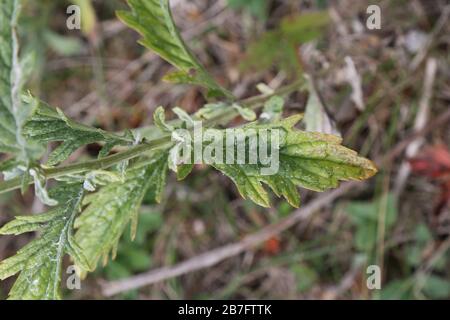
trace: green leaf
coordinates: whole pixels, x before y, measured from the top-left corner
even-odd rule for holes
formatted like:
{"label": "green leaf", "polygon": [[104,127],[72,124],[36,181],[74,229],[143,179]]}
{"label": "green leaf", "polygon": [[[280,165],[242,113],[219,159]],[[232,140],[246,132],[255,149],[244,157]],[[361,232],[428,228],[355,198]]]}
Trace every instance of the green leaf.
{"label": "green leaf", "polygon": [[415,232],[415,237],[416,241],[420,244],[425,244],[433,239],[432,235],[427,225],[423,223],[422,223],[418,225],[417,226]]}
{"label": "green leaf", "polygon": [[284,37],[289,40],[290,43],[297,44],[307,43],[308,42],[316,39],[322,35],[325,27],[330,23],[330,19],[327,11],[325,10],[323,11],[311,12],[303,14],[296,16],[289,16],[283,19],[280,26],[280,30]]}
{"label": "green leaf", "polygon": [[32,178],[33,177],[35,189],[35,193],[37,197],[41,200],[42,203],[47,205],[50,206],[55,206],[58,204],[57,200],[53,199],[49,196],[45,187],[45,177],[39,172],[38,168],[31,168],[33,169],[29,169],[29,174]]}
{"label": "green leaf", "polygon": [[363,252],[369,252],[373,249],[376,244],[377,240],[377,223],[368,223],[366,224],[362,224],[357,226],[354,238],[355,247],[359,250]]}
{"label": "green leaf", "polygon": [[50,30],[44,30],[43,37],[50,48],[60,55],[65,56],[74,56],[82,53],[83,49],[83,43],[80,38],[76,37],[63,36]]}
{"label": "green leaf", "polygon": [[[363,180],[372,176],[378,171],[371,161],[358,156],[356,152],[341,145],[342,139],[336,136],[314,132],[307,132],[294,129],[294,125],[302,118],[301,114],[276,122],[267,124],[251,123],[235,132],[234,144],[228,146],[227,138],[223,143],[225,156],[231,149],[234,153],[234,162],[222,158],[220,162],[214,159],[208,163],[231,179],[236,185],[241,195],[264,207],[270,207],[269,196],[263,185],[269,186],[277,196],[283,196],[292,206],[299,207],[300,199],[296,187],[301,187],[316,191],[324,191],[328,189],[338,187],[339,181],[350,180]],[[268,147],[273,143],[267,136],[272,131],[278,135],[279,148],[272,151],[278,153],[278,159],[272,155],[264,165],[259,159],[252,164],[249,160],[252,153],[257,158],[255,154],[258,150],[251,150],[248,142],[251,136],[256,136],[259,142],[264,138],[268,140]],[[182,168],[183,172],[178,176],[184,178],[189,174],[191,167]],[[242,165],[237,163],[238,153],[245,154],[245,160]],[[238,139],[246,139],[245,144],[239,143],[244,149],[239,152]],[[219,133],[223,133],[218,137],[226,137],[225,131],[215,130]],[[270,160],[274,162],[273,172],[268,172],[271,165]],[[203,151],[211,144],[203,143]],[[190,150],[194,150],[194,146],[190,146]],[[189,141],[196,141],[192,137]]]}
{"label": "green leaf", "polygon": [[[293,128],[302,116],[293,116],[277,123],[268,125],[260,125],[250,124],[243,129],[279,129],[282,134],[280,138],[279,159],[279,167],[277,173],[270,175],[261,175],[261,169],[267,167],[260,164],[211,164],[216,168],[232,179],[242,196],[249,199],[262,206],[270,207],[269,197],[263,185],[268,185],[277,196],[283,196],[292,206],[299,207],[300,199],[296,188],[297,186],[316,191],[323,191],[327,189],[338,187],[339,181],[350,180],[363,180],[372,176],[378,171],[371,161],[358,156],[356,152],[341,145],[341,139],[336,136],[318,133],[300,131]],[[250,152],[246,148],[246,153]]]}
{"label": "green leaf", "polygon": [[118,242],[126,227],[131,221],[132,237],[134,237],[138,215],[138,210],[144,197],[148,191],[152,191],[156,201],[160,201],[165,183],[167,172],[167,153],[161,153],[154,157],[154,161],[149,166],[129,169],[126,174],[124,182],[113,183],[104,187],[94,194],[87,196],[86,201],[87,207],[75,223],[77,229],[76,238],[88,260],[91,266],[95,266],[103,255],[105,263],[109,253],[112,249],[114,258]]}
{"label": "green leaf", "polygon": [[252,121],[256,120],[256,113],[252,110],[248,108],[243,107],[235,103],[232,106],[239,114],[244,120],[248,121]]}
{"label": "green leaf", "polygon": [[187,128],[190,128],[194,126],[194,120],[187,112],[182,109],[178,107],[174,107],[172,110],[177,116],[181,121],[183,123],[184,123]]}
{"label": "green leaf", "polygon": [[354,201],[349,204],[347,208],[347,212],[354,223],[358,225],[372,223],[370,222],[378,223],[378,214],[381,210],[385,210],[385,223],[387,228],[392,227],[396,221],[397,217],[397,204],[395,196],[392,194],[388,194],[384,196],[369,202],[358,201]]}
{"label": "green leaf", "polygon": [[279,69],[284,71],[291,76],[301,76],[302,64],[298,54],[298,49],[300,45],[319,38],[329,21],[327,10],[297,15],[292,15],[282,19],[280,27],[265,32],[259,39],[249,44],[246,55],[240,66],[245,70],[257,70],[266,69],[275,66]]}
{"label": "green leaf", "polygon": [[18,0],[4,0],[0,7],[0,152],[11,153],[15,154],[21,161],[28,162],[28,153],[26,140],[22,133],[22,127],[31,111],[31,106],[23,104],[21,100],[22,86],[23,84],[21,64],[19,60],[19,45],[17,37],[17,24],[18,18],[21,8],[21,2]]}
{"label": "green leaf", "polygon": [[356,228],[355,239],[355,247],[362,251],[369,251],[373,249],[377,241],[377,235],[379,214],[382,210],[385,211],[385,219],[384,217],[386,231],[389,231],[391,227],[395,224],[397,217],[397,205],[395,196],[392,194],[388,194],[369,202],[354,201],[348,204],[346,211]]}
{"label": "green leaf", "polygon": [[16,159],[12,158],[1,162],[0,165],[0,172],[4,173],[13,170],[19,166],[20,164]]}
{"label": "green leaf", "polygon": [[262,70],[270,68],[275,65],[279,68],[291,74],[295,71],[300,69],[299,63],[296,59],[295,49],[283,38],[278,30],[271,30],[264,33],[259,39],[252,42],[247,46],[245,58],[241,61],[240,66],[244,71]]}
{"label": "green leaf", "polygon": [[177,180],[180,181],[185,179],[192,171],[194,167],[194,164],[181,164],[183,165],[179,165],[177,169]]}
{"label": "green leaf", "polygon": [[295,276],[297,284],[297,288],[298,292],[305,292],[311,289],[315,284],[318,281],[319,277],[316,271],[312,268],[302,263],[294,263],[290,268],[291,271]]}
{"label": "green leaf", "polygon": [[267,16],[268,5],[268,1],[266,0],[228,0],[228,4],[231,8],[238,9],[243,8],[256,17],[257,17],[262,20],[264,20]]}
{"label": "green leaf", "polygon": [[218,103],[210,103],[205,105],[195,113],[195,117],[199,119],[205,119],[207,120],[215,117],[223,113],[224,109],[228,108],[228,104],[220,102]]}
{"label": "green leaf", "polygon": [[151,252],[149,252],[145,249],[140,246],[132,244],[124,244],[122,250],[125,259],[120,259],[126,267],[133,272],[141,272],[146,270],[150,267],[151,263]]}
{"label": "green leaf", "polygon": [[97,25],[97,20],[95,10],[91,0],[74,0],[70,1],[72,2],[80,7],[80,11],[82,12],[81,17],[81,29],[83,33],[87,36],[89,36],[95,31],[96,23]]}
{"label": "green leaf", "polygon": [[127,0],[132,12],[122,11],[117,13],[118,17],[127,25],[141,34],[143,38],[140,42],[142,45],[154,51],[164,59],[176,67],[179,71],[167,75],[165,79],[171,82],[180,83],[187,83],[200,85],[209,89],[210,93],[220,93],[229,98],[233,98],[232,94],[217,84],[204,68],[193,55],[182,39],[173,20],[168,0]]}
{"label": "green leaf", "polygon": [[166,123],[166,121],[164,109],[162,106],[159,106],[155,111],[153,115],[154,123],[158,128],[164,132],[172,132],[175,128],[172,126]]}
{"label": "green leaf", "polygon": [[95,128],[80,124],[68,118],[58,109],[55,110],[43,102],[38,101],[30,96],[25,97],[26,103],[33,103],[33,101],[37,101],[38,106],[25,125],[23,129],[24,133],[29,139],[43,143],[58,141],[62,141],[62,144],[57,147],[49,156],[47,165],[52,166],[57,164],[65,160],[75,151],[84,145],[96,142],[106,142],[109,148],[115,145],[122,145],[129,144],[133,142],[129,137],[121,136]]}
{"label": "green leaf", "polygon": [[425,283],[423,290],[424,292],[429,298],[434,299],[448,299],[450,296],[450,284],[446,278],[433,275],[431,275],[427,277],[426,276]]}
{"label": "green leaf", "polygon": [[279,96],[272,96],[270,99],[265,102],[262,114],[260,116],[260,120],[264,122],[276,122],[280,120],[282,115],[284,104],[285,103],[283,98]]}
{"label": "green leaf", "polygon": [[61,266],[64,255],[69,254],[77,264],[87,269],[91,269],[78,245],[73,238],[72,233],[74,220],[79,211],[84,192],[81,184],[69,184],[52,189],[52,196],[57,198],[60,205],[46,213],[32,216],[20,216],[0,229],[0,235],[12,234],[16,235],[33,231],[40,231],[40,237],[34,240],[18,251],[16,255],[0,262],[0,279],[3,280],[20,272],[19,276],[9,294],[9,299],[43,299],[47,300],[60,299]]}
{"label": "green leaf", "polygon": [[390,282],[382,288],[380,295],[380,299],[385,300],[398,300],[400,299],[405,300],[409,300],[414,298],[412,291],[413,283],[413,278],[406,278],[404,279],[397,279]]}

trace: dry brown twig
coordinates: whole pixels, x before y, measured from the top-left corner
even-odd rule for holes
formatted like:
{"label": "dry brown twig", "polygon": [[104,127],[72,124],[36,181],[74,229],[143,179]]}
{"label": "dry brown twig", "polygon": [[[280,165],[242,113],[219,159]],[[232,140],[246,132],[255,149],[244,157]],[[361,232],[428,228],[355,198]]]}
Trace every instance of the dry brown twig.
{"label": "dry brown twig", "polygon": [[416,55],[413,59],[409,67],[411,72],[414,72],[421,64],[426,58],[429,52],[436,40],[436,39],[446,25],[450,14],[450,6],[448,5],[443,8],[442,13],[440,17],[436,23],[428,38],[426,43]]}
{"label": "dry brown twig", "polygon": [[[423,87],[423,93],[419,104],[419,108],[414,125],[414,130],[419,131],[423,129],[428,121],[431,107],[431,102],[434,84],[437,72],[437,61],[433,58],[428,58],[425,70],[425,77]],[[397,175],[394,191],[397,196],[401,194],[411,170],[409,164],[404,161],[401,165]],[[411,142],[406,149],[406,156],[409,158],[414,157],[418,152],[424,141],[423,138],[418,138]]]}

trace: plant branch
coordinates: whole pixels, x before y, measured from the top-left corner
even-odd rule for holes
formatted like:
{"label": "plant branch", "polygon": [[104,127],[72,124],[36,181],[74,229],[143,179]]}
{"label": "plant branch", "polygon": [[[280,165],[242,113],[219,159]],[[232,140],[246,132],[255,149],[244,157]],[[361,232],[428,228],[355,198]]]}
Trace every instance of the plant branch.
{"label": "plant branch", "polygon": [[[72,174],[80,173],[93,170],[106,169],[121,162],[135,158],[148,152],[157,149],[167,147],[171,145],[171,135],[165,135],[156,139],[150,140],[123,151],[103,158],[91,160],[80,163],[71,164],[63,166],[51,168],[43,168],[43,172],[46,179],[50,179]],[[302,78],[293,83],[280,88],[271,94],[265,94],[241,100],[238,103],[253,109],[259,108],[266,100],[275,95],[285,95],[293,92],[299,89],[304,82]],[[213,118],[206,120],[204,125],[211,126],[219,122],[224,119],[232,118],[238,115],[237,111],[233,108],[227,108],[222,112]],[[22,181],[22,177],[18,177],[7,181],[0,182],[0,194],[20,188]],[[32,184],[33,180],[28,183]]]}

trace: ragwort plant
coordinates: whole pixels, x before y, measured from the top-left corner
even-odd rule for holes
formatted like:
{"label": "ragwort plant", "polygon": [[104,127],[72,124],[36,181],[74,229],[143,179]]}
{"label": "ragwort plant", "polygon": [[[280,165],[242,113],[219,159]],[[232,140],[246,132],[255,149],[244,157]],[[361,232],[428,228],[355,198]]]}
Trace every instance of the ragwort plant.
{"label": "ragwort plant", "polygon": [[[125,229],[130,224],[133,235],[138,222],[138,211],[144,196],[150,194],[157,203],[164,195],[165,182],[170,169],[174,170],[180,180],[190,174],[193,164],[177,164],[177,142],[172,139],[171,132],[177,128],[188,128],[192,120],[202,120],[205,126],[219,130],[237,116],[252,121],[242,127],[243,131],[253,128],[279,129],[280,134],[279,157],[279,170],[273,175],[260,175],[260,164],[230,164],[216,163],[210,164],[233,181],[242,196],[264,207],[271,206],[266,185],[278,196],[282,196],[293,206],[298,207],[300,203],[297,186],[320,192],[338,186],[339,181],[367,179],[377,173],[373,163],[342,146],[340,137],[319,133],[301,131],[293,128],[302,116],[281,117],[284,96],[299,89],[304,82],[300,80],[274,91],[267,90],[261,95],[238,101],[231,93],[216,82],[187,47],[174,24],[168,0],[128,0],[130,11],[118,13],[119,18],[127,25],[140,33],[142,37],[140,43],[160,56],[174,66],[176,70],[166,75],[165,80],[174,83],[190,84],[204,87],[211,102],[191,116],[178,108],[174,110],[179,119],[166,122],[163,108],[156,109],[151,135],[139,137],[139,130],[120,133],[108,132],[81,124],[65,116],[61,110],[51,107],[25,91],[23,85],[26,81],[19,50],[17,31],[21,0],[3,0],[0,9],[0,151],[3,155],[0,165],[4,178],[0,183],[0,194],[20,188],[23,193],[34,184],[35,195],[50,209],[44,213],[17,217],[0,229],[0,235],[15,235],[37,231],[39,235],[14,255],[0,262],[0,280],[19,274],[9,294],[10,299],[60,299],[62,260],[68,254],[82,275],[94,270],[101,259],[106,263],[110,256],[114,258],[118,243]],[[61,165],[74,151],[90,143],[101,143],[102,148],[96,159]],[[44,151],[51,142],[60,142],[58,146],[43,160]],[[254,110],[264,107],[264,117],[256,121]],[[122,151],[115,153],[111,151],[118,145]],[[45,188],[49,180],[53,180],[51,189]]]}

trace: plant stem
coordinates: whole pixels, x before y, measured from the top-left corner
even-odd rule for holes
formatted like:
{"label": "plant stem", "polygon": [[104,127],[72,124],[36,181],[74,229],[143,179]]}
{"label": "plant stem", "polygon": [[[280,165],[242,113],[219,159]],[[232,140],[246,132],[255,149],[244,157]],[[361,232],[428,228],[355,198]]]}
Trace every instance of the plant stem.
{"label": "plant stem", "polygon": [[[72,174],[81,173],[87,171],[106,169],[121,162],[135,158],[148,152],[157,149],[171,146],[171,135],[166,135],[159,138],[144,142],[138,145],[131,147],[127,150],[99,159],[90,160],[80,163],[71,164],[63,166],[51,168],[43,168],[43,172],[46,179],[50,179]],[[252,109],[258,109],[268,99],[276,95],[285,95],[293,92],[299,89],[304,82],[303,79],[296,81],[277,90],[270,94],[265,94],[241,100],[238,103]],[[0,182],[0,194],[17,189],[21,186],[22,181],[22,177],[18,177],[7,181]],[[238,112],[233,108],[228,108],[215,117],[205,121],[206,126],[211,126],[219,122],[225,118],[237,116]]]}
{"label": "plant stem", "polygon": [[49,168],[43,170],[45,177],[50,178],[54,178],[65,175],[80,173],[86,171],[105,169],[123,161],[129,160],[152,150],[170,145],[171,141],[171,136],[164,136],[164,137],[149,141],[132,147],[125,151],[118,153],[99,159],[89,160],[85,162],[72,164],[61,167]]}
{"label": "plant stem", "polygon": [[[80,163],[70,164],[65,166],[50,168],[43,168],[42,170],[46,179],[57,178],[66,175],[80,173],[87,171],[105,169],[110,167],[123,161],[129,160],[145,153],[149,151],[164,147],[170,144],[171,140],[171,136],[169,135],[134,146],[122,152],[98,159],[90,160]],[[19,188],[22,182],[22,176],[10,180],[4,181],[0,183],[0,194]],[[34,183],[30,180],[30,184]]]}

